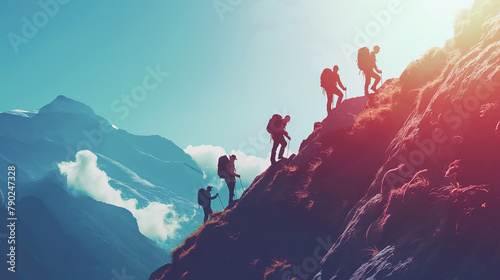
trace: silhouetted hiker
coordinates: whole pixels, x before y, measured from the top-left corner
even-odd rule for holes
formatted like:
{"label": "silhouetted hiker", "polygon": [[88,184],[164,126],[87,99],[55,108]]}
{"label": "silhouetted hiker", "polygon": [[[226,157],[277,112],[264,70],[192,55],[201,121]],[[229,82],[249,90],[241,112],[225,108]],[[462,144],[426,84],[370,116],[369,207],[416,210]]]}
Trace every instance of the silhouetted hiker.
{"label": "silhouetted hiker", "polygon": [[336,64],[333,68],[333,70],[328,68],[324,69],[321,76],[321,86],[324,90],[323,91],[324,94],[326,91],[327,99],[327,112],[329,115],[332,109],[331,107],[333,102],[333,96],[334,94],[338,96],[338,101],[337,99],[336,108],[341,104],[343,97],[343,93],[338,89],[337,84],[345,91],[347,88],[343,85],[341,81],[338,72],[339,68]]}
{"label": "silhouetted hiker", "polygon": [[369,95],[368,89],[371,83],[372,77],[375,81],[371,88],[375,92],[373,93],[378,93],[377,86],[381,79],[381,76],[376,73],[383,73],[378,68],[376,64],[376,54],[378,54],[380,50],[380,46],[375,46],[372,53],[367,47],[361,48],[358,52],[358,68],[364,73],[365,79],[365,88],[364,86],[365,96]]}
{"label": "silhouetted hiker", "polygon": [[219,196],[218,192],[215,196],[211,196],[211,193],[210,193],[213,188],[212,186],[208,186],[206,189],[202,188],[199,189],[198,194],[198,204],[203,207],[204,213],[204,224],[208,220],[210,215],[213,213],[211,207],[211,201]]}
{"label": "silhouetted hiker", "polygon": [[229,191],[229,206],[231,206],[234,200],[234,192],[236,181],[236,177],[241,177],[236,172],[234,161],[237,160],[236,156],[232,154],[229,158],[226,155],[219,157],[218,164],[218,176],[224,179],[228,187]]}
{"label": "silhouetted hiker", "polygon": [[267,130],[271,135],[273,141],[273,145],[271,153],[271,164],[276,163],[276,153],[278,146],[282,145],[281,146],[278,156],[278,160],[282,160],[284,152],[287,145],[286,137],[291,141],[291,137],[287,134],[286,127],[291,118],[288,114],[285,118],[278,114],[274,114],[268,123]]}

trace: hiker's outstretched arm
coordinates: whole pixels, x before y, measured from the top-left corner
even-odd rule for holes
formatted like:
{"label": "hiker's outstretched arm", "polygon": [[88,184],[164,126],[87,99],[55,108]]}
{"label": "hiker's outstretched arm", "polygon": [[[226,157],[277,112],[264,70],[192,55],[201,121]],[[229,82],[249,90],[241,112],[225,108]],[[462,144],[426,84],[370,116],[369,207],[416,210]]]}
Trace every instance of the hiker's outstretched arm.
{"label": "hiker's outstretched arm", "polygon": [[286,130],[283,131],[285,137],[286,137],[291,140],[291,138]]}
{"label": "hiker's outstretched arm", "polygon": [[240,177],[240,175],[236,173],[234,163],[231,165],[229,172],[230,170],[230,175],[237,177]]}
{"label": "hiker's outstretched arm", "polygon": [[217,198],[219,194],[218,192],[216,195],[211,197],[212,200]]}
{"label": "hiker's outstretched arm", "polygon": [[346,88],[342,83],[340,79],[339,78],[339,83],[340,87],[344,90],[346,90]]}

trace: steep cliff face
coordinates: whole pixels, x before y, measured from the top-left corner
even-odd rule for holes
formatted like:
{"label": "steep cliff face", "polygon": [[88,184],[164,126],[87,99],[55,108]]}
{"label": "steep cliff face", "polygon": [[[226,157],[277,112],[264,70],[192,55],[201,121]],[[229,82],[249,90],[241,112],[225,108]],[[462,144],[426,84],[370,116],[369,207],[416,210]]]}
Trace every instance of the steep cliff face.
{"label": "steep cliff face", "polygon": [[315,130],[303,143],[298,155],[271,167],[257,178],[233,209],[214,215],[213,219],[188,238],[172,254],[173,261],[153,273],[150,279],[417,279],[497,279],[500,269],[497,264],[500,260],[500,194],[500,124],[500,3],[496,1],[477,0],[471,10],[460,15],[456,25],[456,36],[442,48],[432,49],[419,60],[409,65],[400,78],[386,82],[380,94],[367,101],[364,97],[347,100],[329,117],[315,126]]}

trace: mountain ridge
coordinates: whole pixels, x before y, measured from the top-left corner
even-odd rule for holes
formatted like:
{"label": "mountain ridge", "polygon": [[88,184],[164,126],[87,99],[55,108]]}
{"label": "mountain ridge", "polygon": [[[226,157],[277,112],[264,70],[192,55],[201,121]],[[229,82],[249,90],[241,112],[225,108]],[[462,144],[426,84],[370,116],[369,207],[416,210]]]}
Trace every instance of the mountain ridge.
{"label": "mountain ridge", "polygon": [[[154,268],[169,260],[168,252],[182,239],[183,234],[193,231],[201,218],[193,199],[194,193],[203,183],[202,173],[194,160],[171,141],[160,136],[138,136],[113,127],[107,120],[99,116],[87,105],[63,96],[59,96],[35,113],[17,110],[0,113],[0,151],[0,167],[6,170],[8,165],[16,165],[16,204],[19,216],[18,239],[23,241],[18,247],[18,263],[23,265],[15,279],[110,279],[126,269],[128,275],[145,279]],[[94,186],[69,184],[67,171],[63,174],[60,164],[67,166],[82,165],[87,169],[72,169],[72,176],[80,179],[78,184],[98,184],[91,180],[97,176],[103,178],[99,189],[110,192],[123,201],[137,202],[134,208],[118,207],[116,201],[97,201],[90,191]],[[7,197],[7,186],[2,184],[0,191],[2,209],[6,209]],[[86,161],[77,162],[76,153],[83,152],[96,158],[88,162],[89,158],[78,157]],[[153,232],[147,225],[154,219],[160,220]],[[0,242],[1,250],[7,252],[7,242]],[[161,230],[166,228],[173,230],[165,236]],[[7,182],[6,173],[1,173],[0,179]],[[1,217],[6,219],[7,211],[0,211]],[[0,260],[5,261],[6,255],[1,255]],[[89,166],[94,171],[85,173]],[[0,272],[2,280],[6,270]],[[164,214],[163,219],[155,217]],[[9,280],[13,275],[5,275]]]}
{"label": "mountain ridge", "polygon": [[39,114],[55,112],[79,113],[87,115],[91,117],[95,117],[97,116],[92,108],[87,105],[83,103],[67,97],[63,95],[58,95],[53,101],[46,105],[40,108],[38,111]]}
{"label": "mountain ridge", "polygon": [[[497,240],[499,233],[500,178],[497,171],[500,166],[499,130],[500,116],[500,50],[500,5],[498,1],[476,0],[470,10],[461,14],[455,25],[455,37],[449,40],[443,48],[434,48],[409,65],[399,78],[386,81],[379,94],[369,98],[367,106],[352,116],[346,115],[349,99],[337,109],[340,116],[334,114],[314,126],[314,131],[303,143],[297,156],[274,165],[257,177],[234,208],[215,214],[212,220],[202,226],[172,253],[172,261],[152,273],[151,280],[190,280],[205,279],[208,275],[213,279],[312,279],[316,280],[365,279],[496,279],[500,271],[496,264],[500,259],[500,250]],[[320,250],[323,243],[331,245],[327,252]]]}

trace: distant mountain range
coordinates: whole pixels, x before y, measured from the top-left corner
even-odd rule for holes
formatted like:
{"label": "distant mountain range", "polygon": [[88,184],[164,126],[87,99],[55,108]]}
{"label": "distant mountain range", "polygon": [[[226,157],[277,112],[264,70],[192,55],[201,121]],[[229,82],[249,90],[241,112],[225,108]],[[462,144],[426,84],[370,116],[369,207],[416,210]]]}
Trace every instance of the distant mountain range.
{"label": "distant mountain range", "polygon": [[[18,273],[8,275],[8,279],[112,279],[123,273],[143,279],[164,262],[170,260],[169,253],[185,236],[196,229],[202,219],[197,211],[195,196],[198,188],[202,186],[203,174],[191,157],[169,140],[158,136],[137,136],[115,127],[85,104],[59,95],[54,101],[35,112],[16,110],[0,113],[0,171],[0,181],[7,182],[7,166],[15,164],[17,172],[16,207],[18,220],[17,233]],[[139,230],[137,221],[131,213],[125,209],[95,200],[82,192],[72,191],[57,165],[62,162],[75,162],[75,154],[81,150],[88,150],[97,157],[97,168],[105,173],[109,178],[108,184],[121,195],[122,200],[136,200],[138,210],[151,204],[170,205],[175,217],[165,217],[163,222],[167,224],[178,216],[177,222],[181,226],[173,232],[169,232],[166,240],[149,240]],[[7,190],[6,184],[1,184],[0,202],[5,207]],[[0,239],[1,252],[7,252],[5,239]],[[2,221],[5,221],[5,208],[1,207]],[[6,228],[2,225],[0,237],[4,236]],[[2,254],[0,260],[5,264],[6,255]],[[6,270],[2,269],[0,275],[4,275]]]}

